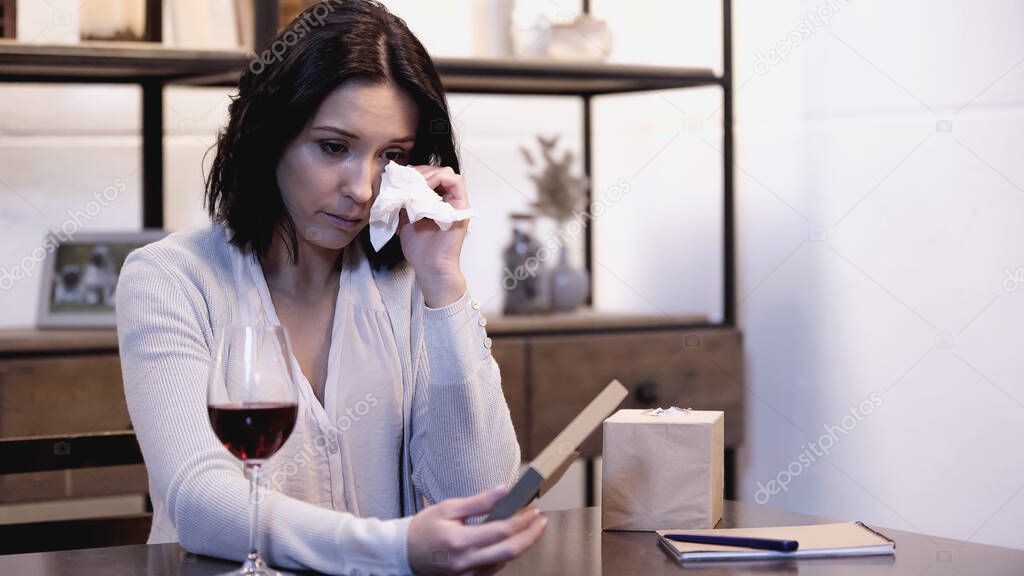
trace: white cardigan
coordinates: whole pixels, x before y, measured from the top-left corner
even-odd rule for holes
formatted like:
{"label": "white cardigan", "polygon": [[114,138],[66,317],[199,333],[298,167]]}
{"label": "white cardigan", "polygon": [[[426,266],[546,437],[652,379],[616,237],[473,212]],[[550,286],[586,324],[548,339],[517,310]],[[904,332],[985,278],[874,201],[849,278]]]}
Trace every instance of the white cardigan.
{"label": "white cardigan", "polygon": [[[519,449],[478,305],[467,292],[460,300],[437,310],[426,307],[410,266],[404,263],[391,270],[372,271],[365,267],[349,279],[349,286],[366,298],[378,297],[390,325],[377,332],[386,339],[369,348],[397,352],[401,381],[395,385],[394,414],[388,403],[350,406],[349,420],[330,420],[305,383],[294,435],[267,465],[263,476],[271,488],[260,508],[261,551],[271,565],[330,573],[409,574],[406,546],[410,517],[427,503],[471,494],[514,479],[519,467]],[[251,321],[253,309],[268,322],[276,322],[262,273],[244,279],[244,266],[260,266],[227,242],[224,227],[217,224],[205,229],[177,233],[133,252],[123,264],[117,288],[117,324],[126,399],[147,467],[154,514],[150,543],[178,541],[191,552],[242,561],[247,552],[248,486],[239,462],[221,446],[209,426],[206,405],[206,383],[217,326],[234,321]],[[399,455],[388,442],[368,442],[344,423],[364,415],[401,428]],[[329,370],[328,390],[352,385],[338,367]],[[375,485],[364,491],[351,471],[364,465],[379,472],[362,479]],[[381,457],[392,463],[391,482],[381,486],[388,464],[380,466]]]}

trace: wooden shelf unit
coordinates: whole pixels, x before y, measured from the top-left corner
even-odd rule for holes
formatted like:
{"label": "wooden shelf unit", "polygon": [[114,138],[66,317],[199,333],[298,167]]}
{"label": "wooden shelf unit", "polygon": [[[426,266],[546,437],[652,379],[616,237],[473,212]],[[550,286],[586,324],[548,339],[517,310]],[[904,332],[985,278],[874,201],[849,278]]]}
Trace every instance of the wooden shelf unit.
{"label": "wooden shelf unit", "polygon": [[[468,93],[578,96],[583,102],[583,168],[591,176],[592,98],[609,94],[708,86],[722,88],[722,261],[723,308],[720,323],[701,317],[647,317],[593,313],[531,317],[489,318],[488,332],[494,337],[493,353],[502,370],[503,385],[525,458],[531,456],[582,407],[598,386],[615,376],[632,390],[627,407],[680,405],[726,410],[727,483],[735,447],[741,443],[744,428],[742,336],[736,328],[733,137],[732,0],[723,0],[723,62],[721,75],[707,69],[607,63],[584,63],[543,60],[438,58],[433,59],[448,92]],[[41,402],[45,410],[62,410],[63,418],[35,425],[22,414],[6,419],[9,435],[0,434],[0,460],[9,455],[46,454],[38,463],[20,462],[22,474],[0,475],[1,485],[14,490],[32,476],[35,488],[22,494],[27,500],[59,491],[89,495],[145,488],[144,470],[128,422],[121,385],[116,335],[113,330],[79,331],[0,330],[0,409],[10,400],[26,411]],[[147,229],[164,227],[163,89],[168,85],[233,86],[254,55],[240,50],[193,50],[160,45],[160,0],[147,0],[147,35],[154,43],[89,42],[76,45],[31,45],[0,39],[0,82],[138,84],[141,88],[143,179],[142,222]],[[67,548],[145,541],[149,515],[114,518],[108,524],[65,522],[39,524],[36,528],[61,535]],[[70,470],[66,480],[52,476],[62,455],[55,446],[62,441],[85,448],[99,442],[115,451],[87,464],[106,468]],[[277,0],[260,0],[256,5],[256,44],[265,46],[277,31]],[[587,227],[585,264],[592,270],[592,238]],[[601,448],[594,437],[582,449],[587,456],[595,456]],[[87,538],[90,532],[114,535],[100,544]],[[100,407],[81,401],[83,393],[101,399]],[[587,484],[587,503],[596,502],[592,483]],[[21,425],[34,429],[30,437],[17,433]],[[593,459],[587,458],[588,478],[593,478]]]}

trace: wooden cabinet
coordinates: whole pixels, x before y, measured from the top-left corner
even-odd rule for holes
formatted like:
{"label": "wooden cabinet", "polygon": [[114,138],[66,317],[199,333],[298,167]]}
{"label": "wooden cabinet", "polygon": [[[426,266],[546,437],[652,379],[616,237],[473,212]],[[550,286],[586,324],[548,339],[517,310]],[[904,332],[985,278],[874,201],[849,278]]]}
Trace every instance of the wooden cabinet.
{"label": "wooden cabinet", "polygon": [[130,420],[124,401],[119,360],[115,353],[0,359],[0,437],[60,434],[130,429]]}
{"label": "wooden cabinet", "polygon": [[[492,352],[501,369],[503,386],[525,461],[535,457],[610,380],[617,379],[631,391],[622,408],[682,407],[725,411],[726,495],[735,496],[736,480],[734,457],[736,448],[742,443],[744,427],[744,380],[742,334],[734,328],[709,327],[705,318],[603,314],[582,312],[569,315],[505,317],[495,316],[488,318],[488,332],[493,340]],[[601,453],[601,433],[597,430],[580,448],[587,465],[584,500],[589,506],[597,502],[593,458]]]}
{"label": "wooden cabinet", "polygon": [[[591,314],[559,317],[495,317],[489,319],[488,331],[494,341],[492,351],[502,371],[503,385],[525,460],[533,457],[613,378],[621,381],[631,392],[622,408],[686,407],[726,411],[726,446],[733,449],[742,442],[744,424],[742,338],[738,330],[725,328],[686,328],[694,319]],[[581,453],[588,458],[601,454],[599,431],[584,444]]]}
{"label": "wooden cabinet", "polygon": [[[684,317],[651,317],[589,313],[567,315],[488,318],[488,333],[493,340],[492,352],[501,369],[503,389],[525,460],[533,457],[614,377],[628,387],[631,393],[623,407],[640,408],[673,406],[726,411],[726,448],[735,448],[743,441],[743,370],[741,334],[729,328],[692,328],[704,319]],[[124,401],[115,332],[111,331],[0,331],[0,438],[128,430],[131,425]],[[143,493],[147,490],[143,466],[135,466],[0,476],[0,503],[110,494]],[[596,433],[583,445],[582,454],[589,458],[600,454],[600,433]]]}
{"label": "wooden cabinet", "polygon": [[[529,376],[531,387],[529,445],[531,454],[537,454],[611,379],[616,378],[630,390],[630,395],[621,408],[683,407],[726,411],[727,445],[735,445],[741,439],[742,377],[740,365],[740,340],[738,332],[725,330],[703,330],[694,332],[644,332],[545,337],[541,335],[530,342]],[[601,452],[599,430],[582,446],[581,455],[594,456]]]}
{"label": "wooden cabinet", "polygon": [[[0,439],[5,439],[130,430],[131,424],[124,399],[116,338],[114,331],[48,331],[18,330],[0,332]],[[144,465],[133,465],[0,475],[0,505],[68,499],[146,494],[148,488]],[[57,454],[64,448],[56,442],[52,450]]]}

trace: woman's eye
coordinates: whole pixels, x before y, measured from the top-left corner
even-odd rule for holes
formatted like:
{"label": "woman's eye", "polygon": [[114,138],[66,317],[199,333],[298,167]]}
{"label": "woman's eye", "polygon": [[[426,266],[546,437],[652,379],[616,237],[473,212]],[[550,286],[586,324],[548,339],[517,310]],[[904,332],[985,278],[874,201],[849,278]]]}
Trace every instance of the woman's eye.
{"label": "woman's eye", "polygon": [[404,150],[393,150],[385,152],[384,155],[385,159],[394,161],[399,163],[405,160],[406,154]]}
{"label": "woman's eye", "polygon": [[347,147],[343,143],[335,142],[321,142],[320,147],[323,151],[329,154],[339,154],[347,150]]}

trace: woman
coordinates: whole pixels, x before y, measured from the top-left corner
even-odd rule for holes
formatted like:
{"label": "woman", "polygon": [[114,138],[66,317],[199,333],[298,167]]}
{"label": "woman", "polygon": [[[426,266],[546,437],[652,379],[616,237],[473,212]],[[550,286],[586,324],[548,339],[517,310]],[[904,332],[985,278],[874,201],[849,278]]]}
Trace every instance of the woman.
{"label": "woman", "polygon": [[267,52],[244,71],[226,129],[220,135],[205,198],[214,225],[207,229],[177,233],[132,253],[121,270],[116,307],[126,398],[148,469],[155,516],[149,542],[179,541],[189,551],[241,560],[247,553],[247,484],[239,465],[218,442],[208,424],[204,393],[218,327],[227,322],[266,322],[287,327],[299,369],[300,414],[291,438],[264,468],[271,489],[261,507],[261,548],[270,564],[333,573],[453,573],[493,571],[537,541],[546,523],[534,508],[502,522],[466,523],[491,509],[517,474],[520,453],[477,301],[471,298],[459,265],[466,221],[443,231],[428,219],[410,224],[403,215],[398,234],[378,254],[369,244],[367,221],[384,166],[391,161],[414,166],[445,201],[460,209],[470,205],[461,175],[442,85],[427,53],[403,22],[374,1],[330,1],[313,5],[286,28]]}

